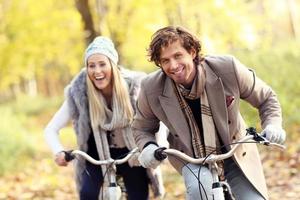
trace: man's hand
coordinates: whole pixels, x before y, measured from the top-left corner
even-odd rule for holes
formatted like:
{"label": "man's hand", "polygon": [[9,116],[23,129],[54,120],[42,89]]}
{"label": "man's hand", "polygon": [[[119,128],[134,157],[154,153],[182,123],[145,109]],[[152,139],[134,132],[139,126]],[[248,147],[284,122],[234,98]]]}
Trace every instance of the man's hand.
{"label": "man's hand", "polygon": [[140,162],[139,162],[138,158],[140,154],[139,152],[135,153],[134,153],[130,159],[129,157],[128,163],[130,167],[136,167],[141,166]]}
{"label": "man's hand", "polygon": [[155,169],[161,162],[157,160],[154,156],[154,153],[157,148],[158,150],[158,146],[157,146],[153,144],[150,144],[144,148],[141,153],[138,159],[141,165],[145,168],[151,168]]}
{"label": "man's hand", "polygon": [[62,152],[58,152],[55,156],[55,161],[58,166],[67,166],[68,164],[68,163],[65,159],[65,152],[61,151]]}
{"label": "man's hand", "polygon": [[269,126],[268,124],[262,132],[262,135],[268,140],[273,143],[282,144],[284,143],[286,138],[286,134],[284,130],[283,130],[281,126],[277,126],[273,125],[270,124]]}

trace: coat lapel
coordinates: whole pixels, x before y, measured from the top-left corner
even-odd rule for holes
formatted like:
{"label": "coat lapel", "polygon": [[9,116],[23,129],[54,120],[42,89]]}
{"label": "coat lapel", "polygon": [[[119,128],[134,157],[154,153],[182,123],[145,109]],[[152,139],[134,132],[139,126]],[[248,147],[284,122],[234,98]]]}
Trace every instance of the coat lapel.
{"label": "coat lapel", "polygon": [[191,141],[189,128],[184,115],[181,109],[175,93],[173,88],[172,83],[170,78],[166,78],[166,81],[163,93],[162,95],[158,97],[160,101],[162,107],[167,117],[167,118],[173,127],[180,139],[187,147],[190,146],[190,141]]}
{"label": "coat lapel", "polygon": [[224,89],[223,85],[220,78],[215,74],[207,64],[208,63],[204,62],[204,68],[206,72],[206,78],[207,78],[205,87],[206,89],[207,94],[209,103],[212,111],[214,121],[218,132],[221,138],[225,145],[230,143],[229,142],[229,133],[228,120],[228,116],[226,110],[226,103]]}

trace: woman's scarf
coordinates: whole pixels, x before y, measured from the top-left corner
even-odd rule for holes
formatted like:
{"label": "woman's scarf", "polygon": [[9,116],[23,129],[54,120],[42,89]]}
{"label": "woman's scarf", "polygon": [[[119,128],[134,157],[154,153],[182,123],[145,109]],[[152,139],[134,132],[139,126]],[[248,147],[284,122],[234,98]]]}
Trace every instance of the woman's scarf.
{"label": "woman's scarf", "polygon": [[[117,106],[116,99],[116,95],[117,94],[113,93],[112,98],[112,109],[113,110],[109,109],[103,96],[100,92],[99,94],[99,98],[102,98],[102,102],[104,102],[105,117],[107,117],[102,121],[104,122],[97,127],[99,128],[93,128],[93,133],[95,140],[98,154],[100,160],[106,160],[111,159],[109,148],[109,145],[107,137],[107,132],[113,132],[117,134],[122,134],[126,147],[130,150],[136,147],[132,134],[130,127],[130,119],[125,118],[115,111]],[[107,175],[104,176],[104,188],[108,187],[111,180],[108,179],[113,175],[116,175],[116,169],[113,169],[113,171],[108,170],[109,168],[105,165],[101,165],[102,173]]]}

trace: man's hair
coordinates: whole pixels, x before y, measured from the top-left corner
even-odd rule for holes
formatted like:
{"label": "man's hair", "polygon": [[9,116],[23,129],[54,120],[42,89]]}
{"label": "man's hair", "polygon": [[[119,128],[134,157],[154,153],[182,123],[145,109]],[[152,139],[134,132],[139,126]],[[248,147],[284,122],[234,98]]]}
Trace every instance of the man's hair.
{"label": "man's hair", "polygon": [[162,48],[167,46],[176,41],[179,40],[183,47],[190,53],[192,49],[194,49],[196,53],[196,58],[195,56],[194,62],[196,66],[203,60],[201,53],[200,55],[201,50],[201,46],[200,42],[197,38],[197,37],[192,34],[184,28],[183,27],[175,26],[169,26],[162,28],[157,31],[153,34],[151,42],[148,49],[147,48],[149,59],[149,61],[153,62],[158,66],[160,67],[160,56]]}

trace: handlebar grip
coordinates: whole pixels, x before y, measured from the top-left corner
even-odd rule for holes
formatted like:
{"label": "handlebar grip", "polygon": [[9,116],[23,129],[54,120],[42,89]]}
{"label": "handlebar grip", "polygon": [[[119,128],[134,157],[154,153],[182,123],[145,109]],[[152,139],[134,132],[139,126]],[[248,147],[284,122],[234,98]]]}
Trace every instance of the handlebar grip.
{"label": "handlebar grip", "polygon": [[65,154],[65,160],[68,162],[73,161],[71,160],[75,159],[75,157],[76,156],[72,155],[72,151],[74,150],[70,150],[68,151],[63,151]]}
{"label": "handlebar grip", "polygon": [[264,143],[262,144],[268,145],[270,143],[265,137],[265,135],[262,135],[258,133],[254,127],[250,127],[246,129],[247,133],[247,135],[251,135],[253,136],[253,140],[257,142]]}
{"label": "handlebar grip", "polygon": [[154,156],[158,161],[161,161],[167,158],[167,153],[166,153],[163,151],[167,148],[163,147],[158,148],[156,151],[155,149]]}

